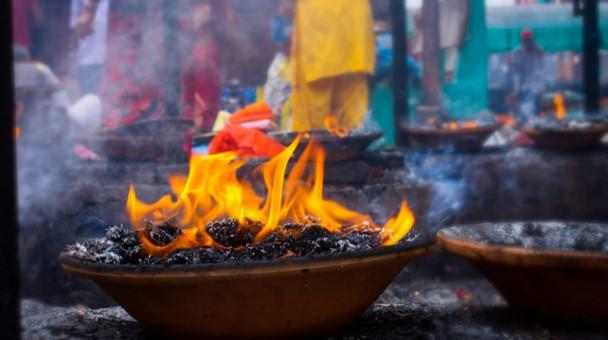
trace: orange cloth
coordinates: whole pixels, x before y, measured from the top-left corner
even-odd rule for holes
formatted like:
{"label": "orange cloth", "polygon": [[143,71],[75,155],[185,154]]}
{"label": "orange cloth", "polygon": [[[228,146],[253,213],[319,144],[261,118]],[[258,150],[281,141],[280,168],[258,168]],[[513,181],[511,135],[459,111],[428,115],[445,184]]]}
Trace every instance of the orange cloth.
{"label": "orange cloth", "polygon": [[260,101],[247,106],[232,115],[229,120],[231,124],[238,124],[256,121],[263,120],[273,120],[273,113],[271,107],[264,101]]}
{"label": "orange cloth", "polygon": [[256,129],[246,128],[236,124],[230,124],[216,135],[210,143],[209,148],[209,154],[216,154],[231,151],[237,151],[240,156],[245,156],[264,157],[271,158],[277,155],[284,150],[284,146],[279,143],[261,131]]}

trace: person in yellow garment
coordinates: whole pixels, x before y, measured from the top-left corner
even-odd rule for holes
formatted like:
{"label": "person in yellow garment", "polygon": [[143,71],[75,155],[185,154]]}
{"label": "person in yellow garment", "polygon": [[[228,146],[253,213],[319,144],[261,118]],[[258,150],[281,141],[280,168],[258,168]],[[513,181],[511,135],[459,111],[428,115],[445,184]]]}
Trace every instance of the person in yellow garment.
{"label": "person in yellow garment", "polygon": [[346,128],[355,128],[363,123],[368,107],[368,76],[373,75],[375,62],[375,42],[372,11],[369,0],[297,0],[296,7],[292,48],[294,75],[292,106],[293,113],[292,130],[297,131],[305,131],[319,129],[324,129],[324,120],[329,116],[334,116],[339,125]]}

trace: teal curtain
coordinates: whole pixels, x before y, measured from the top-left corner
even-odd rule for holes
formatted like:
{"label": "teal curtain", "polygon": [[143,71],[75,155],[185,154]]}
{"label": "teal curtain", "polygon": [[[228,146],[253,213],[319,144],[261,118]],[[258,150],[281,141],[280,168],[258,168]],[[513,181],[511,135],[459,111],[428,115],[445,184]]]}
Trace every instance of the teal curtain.
{"label": "teal curtain", "polygon": [[471,0],[471,9],[466,39],[460,48],[460,54],[459,61],[455,76],[455,81],[450,84],[444,84],[444,104],[447,109],[450,117],[456,119],[465,119],[474,117],[480,112],[485,111],[487,107],[487,92],[488,40],[485,11],[486,13],[485,0]]}
{"label": "teal curtain", "polygon": [[[520,42],[519,36],[522,29],[527,28],[533,29],[539,44],[548,52],[571,51],[582,51],[582,21],[580,17],[573,16],[573,9],[571,4],[556,5],[551,3],[544,5],[532,5],[505,7],[488,7],[486,11],[488,51],[492,53],[498,53],[510,51],[518,46]],[[600,4],[600,29],[602,41],[602,49],[608,50],[608,4]],[[408,11],[408,33],[413,35],[413,11]]]}
{"label": "teal curtain", "polygon": [[[520,43],[520,33],[522,29],[529,28],[533,30],[538,45],[549,52],[570,51],[582,51],[582,18],[573,16],[572,5],[564,5],[535,5],[498,9],[489,9],[487,17],[488,21],[488,46],[491,53],[507,52],[517,47]],[[600,32],[602,39],[602,49],[608,49],[608,6],[603,4],[600,7]]]}

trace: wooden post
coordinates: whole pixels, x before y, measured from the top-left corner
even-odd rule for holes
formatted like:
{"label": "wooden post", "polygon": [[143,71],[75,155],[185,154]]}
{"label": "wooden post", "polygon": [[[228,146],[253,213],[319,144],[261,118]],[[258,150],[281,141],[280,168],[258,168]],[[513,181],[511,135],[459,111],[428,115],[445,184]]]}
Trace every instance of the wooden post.
{"label": "wooden post", "polygon": [[164,72],[165,78],[165,109],[168,116],[180,116],[181,112],[180,106],[181,82],[180,76],[181,68],[180,47],[179,40],[180,38],[178,16],[180,6],[178,1],[168,0],[164,0],[163,5],[164,37],[164,62],[165,68]]}
{"label": "wooden post", "polygon": [[441,105],[441,92],[440,69],[440,45],[439,16],[439,4],[438,0],[424,0],[422,9],[423,21],[423,77],[424,105],[428,107],[439,109]]}
{"label": "wooden post", "polygon": [[587,114],[594,114],[599,113],[600,91],[600,67],[599,50],[600,44],[599,19],[599,9],[598,0],[586,0],[583,4],[583,67],[583,83],[585,95],[585,110]]}
{"label": "wooden post", "polygon": [[0,302],[0,338],[15,339],[20,339],[19,292],[18,229],[17,220],[15,150],[15,116],[13,72],[11,1],[0,1],[0,158],[2,162],[0,169]]}
{"label": "wooden post", "polygon": [[407,20],[405,4],[403,0],[391,0],[390,4],[392,27],[393,49],[393,58],[392,73],[394,99],[393,118],[395,142],[396,146],[405,144],[405,138],[401,124],[404,118],[408,118],[408,84],[409,74],[406,65],[407,55],[406,32],[406,26]]}

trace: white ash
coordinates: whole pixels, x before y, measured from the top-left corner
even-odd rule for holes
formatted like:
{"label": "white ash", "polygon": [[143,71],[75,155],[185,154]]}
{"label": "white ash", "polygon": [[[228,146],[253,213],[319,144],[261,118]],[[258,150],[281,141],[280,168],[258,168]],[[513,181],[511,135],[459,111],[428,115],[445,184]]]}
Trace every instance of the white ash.
{"label": "white ash", "polygon": [[449,236],[481,243],[521,247],[542,250],[577,251],[608,253],[608,226],[599,224],[587,223],[559,222],[530,222],[526,223],[489,223],[473,226],[466,226],[450,228],[443,231]]}

